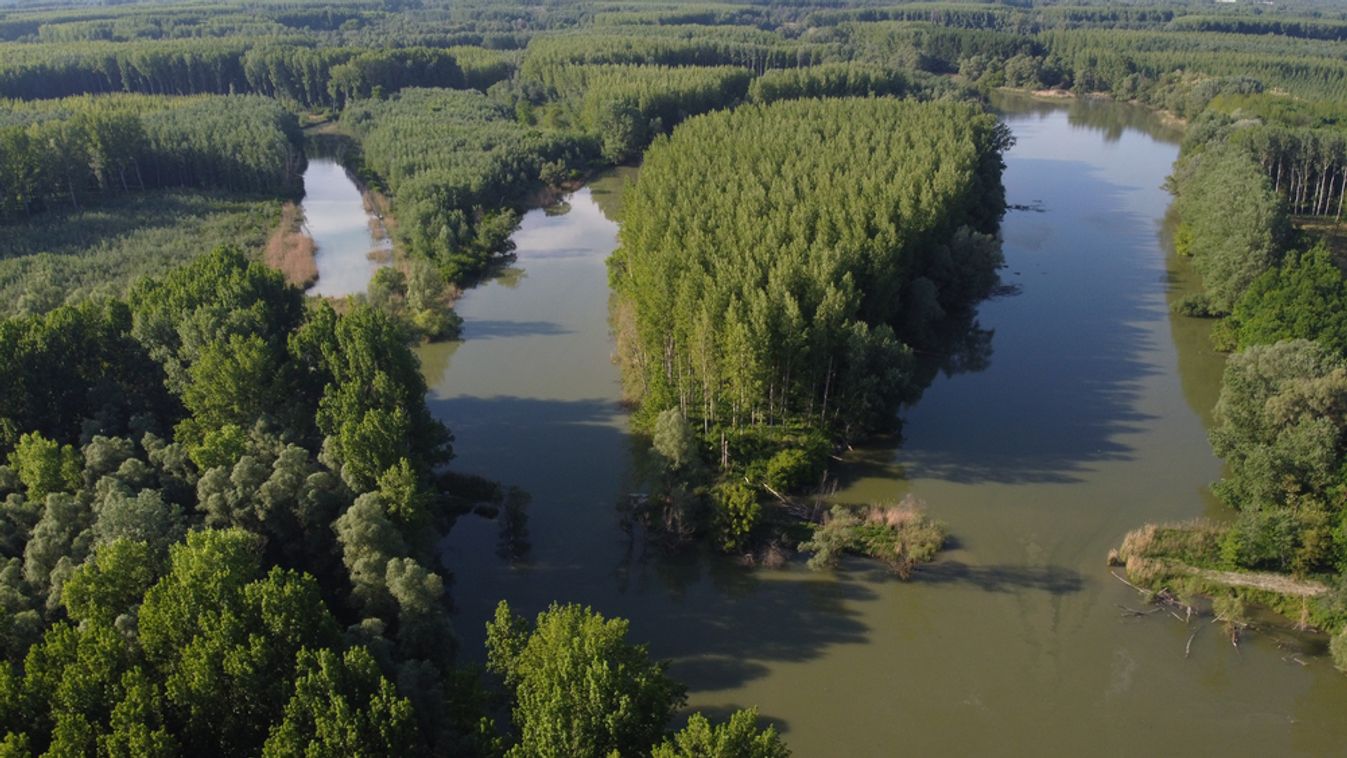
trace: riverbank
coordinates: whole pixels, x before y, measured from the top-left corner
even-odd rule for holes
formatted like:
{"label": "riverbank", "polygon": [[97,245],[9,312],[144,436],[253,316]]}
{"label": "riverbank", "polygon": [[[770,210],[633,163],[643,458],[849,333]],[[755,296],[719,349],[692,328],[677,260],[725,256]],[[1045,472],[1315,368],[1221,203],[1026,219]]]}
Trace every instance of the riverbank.
{"label": "riverbank", "polygon": [[313,239],[304,228],[304,217],[299,207],[293,201],[286,201],[282,206],[278,225],[267,241],[264,251],[264,261],[272,268],[282,273],[288,283],[302,289],[310,287],[319,277],[315,259],[316,247]]}

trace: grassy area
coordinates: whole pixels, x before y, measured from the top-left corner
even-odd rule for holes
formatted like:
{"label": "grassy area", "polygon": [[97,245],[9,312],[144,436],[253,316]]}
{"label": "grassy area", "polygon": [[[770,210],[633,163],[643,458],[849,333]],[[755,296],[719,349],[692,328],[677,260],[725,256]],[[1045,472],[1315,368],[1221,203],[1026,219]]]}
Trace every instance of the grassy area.
{"label": "grassy area", "polygon": [[23,224],[0,228],[0,314],[45,311],[64,303],[99,295],[119,295],[140,276],[161,273],[211,250],[216,245],[228,242],[252,250],[261,250],[280,220],[281,204],[274,199],[251,199],[208,193],[175,191],[147,193],[110,200],[75,211],[46,213]]}

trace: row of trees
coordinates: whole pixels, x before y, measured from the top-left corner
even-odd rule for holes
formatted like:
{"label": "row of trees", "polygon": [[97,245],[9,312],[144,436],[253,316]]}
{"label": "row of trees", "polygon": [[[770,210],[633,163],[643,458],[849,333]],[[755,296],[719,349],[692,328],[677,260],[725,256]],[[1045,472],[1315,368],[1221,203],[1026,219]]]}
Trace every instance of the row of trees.
{"label": "row of trees", "polygon": [[88,198],[169,186],[215,188],[261,193],[288,192],[297,189],[303,160],[296,117],[271,100],[253,96],[222,96],[181,99],[132,97],[77,98],[30,113],[16,105],[7,116],[10,121],[31,120],[27,125],[0,126],[0,219],[20,218],[55,206],[66,205],[76,209]]}
{"label": "row of trees", "polygon": [[524,79],[547,81],[549,69],[576,64],[623,64],[677,66],[741,66],[759,74],[770,69],[810,65],[838,59],[839,51],[835,45],[815,44],[786,40],[777,35],[755,30],[741,30],[731,27],[604,27],[600,30],[536,36],[529,44],[519,72]]}
{"label": "row of trees", "polygon": [[794,100],[693,118],[650,148],[640,181],[626,199],[620,246],[610,260],[620,355],[629,393],[641,402],[645,419],[672,407],[705,425],[773,424],[795,419],[814,426],[859,432],[892,413],[909,381],[908,353],[898,336],[915,337],[946,312],[981,297],[995,280],[1000,248],[980,233],[994,231],[1003,205],[1000,156],[1009,138],[995,118],[970,105],[874,99]]}
{"label": "row of trees", "polygon": [[752,76],[748,70],[736,67],[671,67],[608,64],[561,66],[543,72],[541,97],[556,114],[548,113],[544,118],[555,125],[569,125],[597,136],[603,159],[613,163],[621,163],[637,157],[656,135],[667,132],[689,116],[732,105],[744,99]]}
{"label": "row of trees", "polygon": [[846,63],[833,63],[801,68],[781,69],[767,72],[753,80],[749,91],[752,101],[764,103],[780,100],[805,98],[886,96],[899,97],[930,94],[928,90],[940,86],[914,72],[873,65]]}
{"label": "row of trees", "polygon": [[[319,48],[298,38],[258,44],[249,38],[226,39],[9,45],[0,68],[0,98],[39,99],[90,93],[130,92],[167,95],[256,93],[287,100],[311,108],[341,108],[348,100],[382,93],[390,94],[406,86],[485,87],[509,75],[511,68],[507,58],[485,51],[457,51],[422,47],[371,49],[333,46]],[[458,63],[462,55],[469,70]]]}
{"label": "row of trees", "polygon": [[1314,128],[1289,128],[1274,124],[1251,125],[1235,123],[1233,118],[1215,119],[1226,133],[1212,137],[1224,140],[1247,151],[1254,157],[1291,213],[1309,216],[1332,216],[1336,221],[1342,218],[1347,194],[1347,131],[1340,127]]}

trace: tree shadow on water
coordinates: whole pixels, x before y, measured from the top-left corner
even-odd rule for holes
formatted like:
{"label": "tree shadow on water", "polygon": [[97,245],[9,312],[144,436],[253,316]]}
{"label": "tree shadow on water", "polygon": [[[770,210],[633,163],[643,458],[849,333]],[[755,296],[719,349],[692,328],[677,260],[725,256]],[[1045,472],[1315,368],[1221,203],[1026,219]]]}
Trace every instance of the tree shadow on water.
{"label": "tree shadow on water", "polygon": [[548,321],[498,320],[478,320],[474,319],[465,321],[462,331],[462,339],[466,341],[502,338],[544,336],[558,336],[572,334],[571,330],[557,323]]}
{"label": "tree shadow on water", "polygon": [[1043,566],[975,565],[949,560],[938,560],[932,563],[923,565],[914,570],[910,581],[923,584],[967,584],[988,592],[998,592],[1042,591],[1054,595],[1072,594],[1083,590],[1084,580],[1079,572],[1060,566]]}
{"label": "tree shadow on water", "polygon": [[844,575],[830,577],[791,570],[777,571],[750,568],[734,563],[731,558],[709,555],[669,559],[650,556],[633,569],[632,586],[626,596],[636,600],[639,611],[631,613],[633,636],[649,641],[653,655],[673,660],[671,673],[696,692],[734,689],[768,674],[773,663],[810,661],[822,656],[833,646],[868,643],[869,629],[862,619],[860,604],[878,599],[873,587]]}
{"label": "tree shadow on water", "polygon": [[[1011,215],[1003,228],[1008,266],[1001,279],[1020,286],[1017,296],[984,302],[960,349],[957,339],[950,354],[964,357],[949,367],[927,368],[920,378],[930,382],[919,399],[904,409],[902,446],[880,443],[837,472],[843,488],[864,478],[902,476],[967,484],[1066,484],[1084,481],[1090,468],[1102,462],[1126,461],[1135,457],[1136,434],[1144,432],[1156,416],[1143,407],[1152,377],[1165,370],[1159,325],[1167,320],[1163,258],[1157,247],[1157,219],[1135,208],[1137,187],[1114,183],[1090,163],[1020,158],[1012,161],[1013,191],[1049,191],[1050,213]],[[993,331],[997,358],[989,359]]]}

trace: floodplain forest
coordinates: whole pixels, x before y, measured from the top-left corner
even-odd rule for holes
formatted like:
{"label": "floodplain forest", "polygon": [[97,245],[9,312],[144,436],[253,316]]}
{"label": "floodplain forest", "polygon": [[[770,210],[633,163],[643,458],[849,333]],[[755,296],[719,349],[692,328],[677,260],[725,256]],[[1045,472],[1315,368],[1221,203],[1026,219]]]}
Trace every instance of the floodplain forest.
{"label": "floodplain forest", "polygon": [[[519,609],[501,597],[481,650],[464,650],[454,629],[453,582],[472,582],[437,545],[462,517],[518,514],[516,491],[456,467],[453,432],[431,413],[415,343],[457,335],[454,297],[509,264],[522,213],[555,201],[610,166],[640,165],[607,266],[614,355],[643,465],[630,509],[661,550],[725,554],[759,567],[802,562],[829,571],[847,555],[913,579],[959,532],[933,502],[830,502],[831,464],[874,435],[892,433],[938,369],[925,359],[972,332],[977,306],[1000,286],[1004,156],[1015,140],[988,102],[997,89],[1133,102],[1162,113],[1184,133],[1171,177],[1173,245],[1202,282],[1171,317],[1212,319],[1212,350],[1228,353],[1209,441],[1229,469],[1213,489],[1230,518],[1137,526],[1108,559],[1154,602],[1213,612],[1237,636],[1256,607],[1329,635],[1332,661],[1347,672],[1347,271],[1347,10],[1301,0],[1270,6],[1231,4],[738,2],[538,3],[344,0],[83,3],[72,0],[0,0],[0,756],[341,755],[786,757],[787,740],[750,705],[708,715],[687,711],[688,691],[612,611],[562,603]],[[267,249],[304,232],[295,215],[308,159],[332,144],[391,234],[394,260],[359,295],[333,300],[309,295],[267,265]]]}

